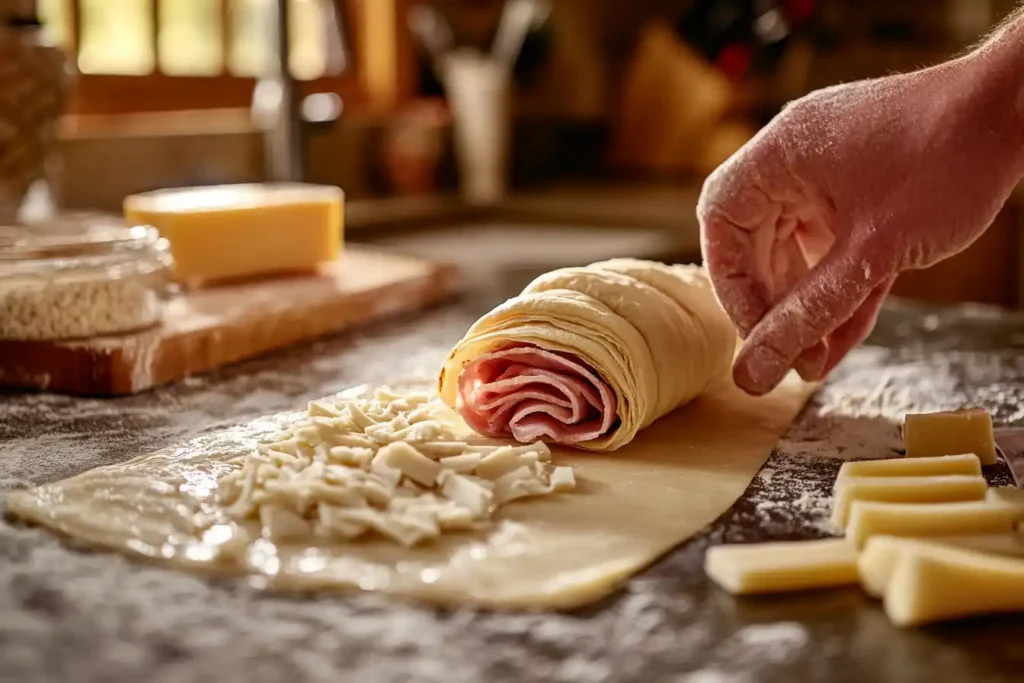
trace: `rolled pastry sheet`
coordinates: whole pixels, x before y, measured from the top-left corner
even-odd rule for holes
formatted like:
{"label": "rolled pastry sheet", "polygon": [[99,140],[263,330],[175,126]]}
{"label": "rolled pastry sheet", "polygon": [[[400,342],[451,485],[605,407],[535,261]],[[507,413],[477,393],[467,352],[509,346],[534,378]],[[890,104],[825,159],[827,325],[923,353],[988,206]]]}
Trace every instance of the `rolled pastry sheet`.
{"label": "rolled pastry sheet", "polygon": [[443,401],[458,411],[470,427],[481,434],[527,442],[543,440],[595,451],[612,451],[629,443],[642,428],[695,398],[712,384],[729,375],[737,339],[733,325],[716,300],[706,273],[699,266],[671,265],[633,259],[615,259],[580,267],[560,269],[537,278],[518,296],[503,303],[476,322],[449,355],[439,375],[438,388]]}

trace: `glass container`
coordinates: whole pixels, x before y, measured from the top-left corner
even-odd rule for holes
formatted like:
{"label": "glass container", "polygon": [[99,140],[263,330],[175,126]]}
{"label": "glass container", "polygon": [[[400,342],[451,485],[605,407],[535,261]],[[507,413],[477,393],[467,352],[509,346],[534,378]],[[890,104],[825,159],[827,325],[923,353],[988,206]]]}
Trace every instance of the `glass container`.
{"label": "glass container", "polygon": [[0,226],[0,339],[47,340],[91,337],[129,332],[154,326],[161,320],[164,300],[171,290],[171,258],[168,244],[153,227],[146,226],[128,227],[112,219],[76,218],[29,225]]}

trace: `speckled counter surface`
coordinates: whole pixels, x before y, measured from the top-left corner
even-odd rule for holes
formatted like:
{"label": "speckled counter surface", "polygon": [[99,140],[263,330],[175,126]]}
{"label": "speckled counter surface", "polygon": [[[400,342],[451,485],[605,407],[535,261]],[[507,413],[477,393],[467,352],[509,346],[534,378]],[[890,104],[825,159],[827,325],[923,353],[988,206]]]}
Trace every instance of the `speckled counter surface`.
{"label": "speckled counter surface", "polygon": [[[822,536],[827,494],[840,459],[880,453],[899,445],[897,420],[904,412],[976,404],[991,408],[1003,425],[1024,419],[1024,323],[985,310],[959,309],[933,314],[892,307],[886,311],[871,345],[854,354],[810,403],[741,500],[713,526],[634,579],[615,597],[581,612],[551,615],[444,613],[370,596],[298,600],[262,595],[240,582],[215,583],[102,553],[73,551],[43,531],[0,522],[0,681],[194,682],[329,681],[387,682],[608,681],[723,683],[782,681],[1012,682],[1024,679],[1024,618],[989,619],[903,632],[890,626],[878,607],[853,590],[737,601],[708,584],[700,569],[705,547],[713,542]],[[40,395],[0,395],[0,491],[61,478],[187,438],[195,433],[296,405],[347,386],[432,371],[478,311],[464,303],[429,312],[416,318],[269,357],[138,397],[107,401]],[[1006,473],[995,469],[992,478],[1005,483]]]}

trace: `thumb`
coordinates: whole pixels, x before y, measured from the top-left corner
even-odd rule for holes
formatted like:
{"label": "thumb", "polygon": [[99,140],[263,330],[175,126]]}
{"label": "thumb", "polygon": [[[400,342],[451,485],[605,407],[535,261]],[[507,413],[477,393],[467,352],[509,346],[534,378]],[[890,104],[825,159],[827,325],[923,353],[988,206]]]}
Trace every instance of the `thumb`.
{"label": "thumb", "polygon": [[873,291],[890,277],[890,273],[879,263],[871,263],[853,250],[835,248],[769,310],[750,333],[737,358],[734,368],[734,379],[740,388],[754,395],[766,394],[778,384],[804,352],[816,346],[828,335],[853,316]]}

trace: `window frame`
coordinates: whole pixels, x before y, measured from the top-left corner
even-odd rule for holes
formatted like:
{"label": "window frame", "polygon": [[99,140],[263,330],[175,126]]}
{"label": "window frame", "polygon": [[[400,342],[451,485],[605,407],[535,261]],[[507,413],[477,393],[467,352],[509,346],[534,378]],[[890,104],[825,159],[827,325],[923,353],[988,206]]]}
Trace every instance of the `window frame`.
{"label": "window frame", "polygon": [[[310,80],[297,81],[301,95],[326,92],[336,93],[342,98],[347,109],[380,111],[389,109],[412,97],[415,60],[408,31],[400,22],[412,0],[349,0],[342,21],[346,21],[349,53],[354,56],[354,68],[341,74],[329,74]],[[76,74],[67,112],[70,116],[100,116],[214,109],[249,108],[257,78],[226,73],[208,76],[180,76],[161,73],[158,65],[153,73],[140,75]],[[69,45],[65,46],[75,63],[80,42],[81,20],[81,0],[61,0],[70,6]],[[222,42],[225,55],[230,47],[230,0],[219,0],[223,27]],[[152,0],[153,30],[150,38],[156,50],[161,0]]]}

